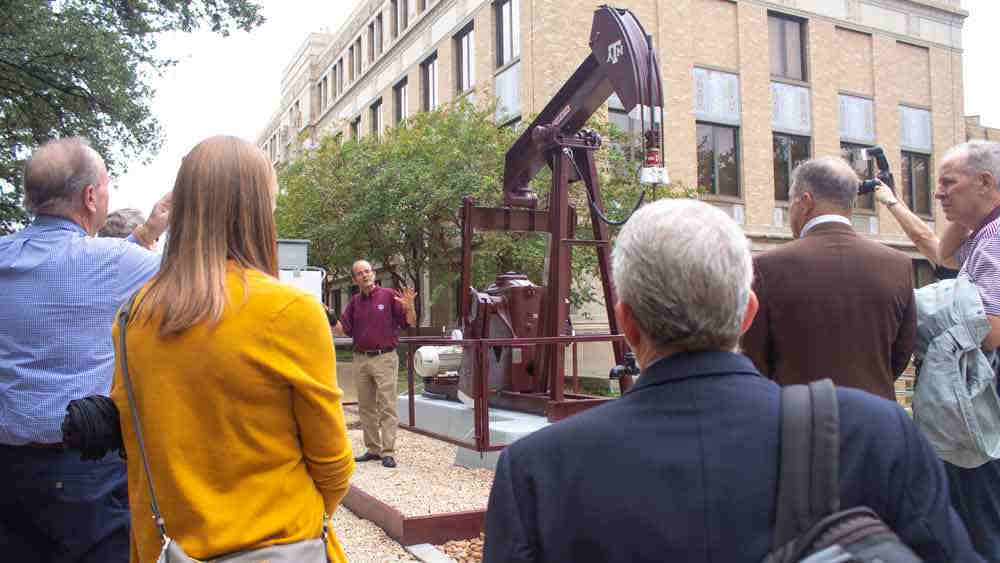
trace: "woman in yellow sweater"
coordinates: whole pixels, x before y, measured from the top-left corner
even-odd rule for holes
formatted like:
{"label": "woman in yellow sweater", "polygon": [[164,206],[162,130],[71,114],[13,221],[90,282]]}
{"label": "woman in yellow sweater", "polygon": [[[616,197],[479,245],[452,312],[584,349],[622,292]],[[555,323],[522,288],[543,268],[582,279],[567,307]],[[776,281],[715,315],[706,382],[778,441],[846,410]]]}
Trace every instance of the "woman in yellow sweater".
{"label": "woman in yellow sweater", "polygon": [[[337,384],[332,336],[324,310],[315,297],[277,280],[275,209],[277,184],[273,169],[260,149],[234,137],[213,137],[202,142],[185,157],[174,186],[167,248],[159,273],[139,292],[127,330],[127,360],[159,505],[169,535],[193,558],[204,559],[234,552],[320,537],[324,514],[332,514],[346,492],[354,465],[341,406],[342,391]],[[128,485],[132,518],[131,562],[155,562],[163,545],[151,514],[150,497],[124,383],[117,362],[112,397],[119,410],[128,466]],[[331,528],[327,549],[329,561],[346,561]],[[119,354],[117,326],[113,336]]]}

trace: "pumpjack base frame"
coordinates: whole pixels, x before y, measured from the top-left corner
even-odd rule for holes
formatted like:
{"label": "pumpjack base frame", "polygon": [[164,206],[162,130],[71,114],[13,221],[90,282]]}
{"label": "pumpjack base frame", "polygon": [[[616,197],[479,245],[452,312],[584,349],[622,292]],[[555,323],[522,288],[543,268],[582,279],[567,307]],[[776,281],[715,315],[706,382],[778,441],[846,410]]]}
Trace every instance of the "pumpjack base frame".
{"label": "pumpjack base frame", "polygon": [[552,400],[549,393],[523,393],[506,390],[501,390],[490,395],[489,402],[491,406],[546,416],[550,422],[556,422],[593,407],[608,402],[614,398],[572,393],[564,393],[562,401]]}

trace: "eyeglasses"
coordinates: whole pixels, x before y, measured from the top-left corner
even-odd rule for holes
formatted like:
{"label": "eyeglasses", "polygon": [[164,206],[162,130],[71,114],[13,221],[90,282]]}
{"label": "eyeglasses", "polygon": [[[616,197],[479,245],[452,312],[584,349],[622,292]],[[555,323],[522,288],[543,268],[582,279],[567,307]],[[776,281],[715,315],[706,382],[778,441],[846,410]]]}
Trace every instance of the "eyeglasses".
{"label": "eyeglasses", "polygon": [[366,270],[362,270],[354,272],[354,277],[360,277],[374,272],[373,271],[372,269],[364,269]]}

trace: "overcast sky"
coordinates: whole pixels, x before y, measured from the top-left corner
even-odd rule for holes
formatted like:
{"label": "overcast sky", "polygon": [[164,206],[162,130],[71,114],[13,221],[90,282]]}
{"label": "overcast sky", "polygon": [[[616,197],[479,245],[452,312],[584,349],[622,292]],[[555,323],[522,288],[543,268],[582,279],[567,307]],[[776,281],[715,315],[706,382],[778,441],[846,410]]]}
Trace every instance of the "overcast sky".
{"label": "overcast sky", "polygon": [[[199,141],[216,134],[230,134],[254,141],[279,103],[281,73],[307,33],[326,27],[336,32],[360,0],[260,0],[268,22],[251,33],[235,33],[227,38],[206,32],[168,36],[160,41],[161,54],[181,61],[153,83],[157,91],[151,107],[163,127],[165,138],[162,150],[148,166],[137,162],[129,167],[129,172],[113,181],[111,208],[135,207],[147,213],[158,198],[171,189],[181,158]],[[1000,73],[996,71],[997,33],[1000,28],[1000,0],[963,0],[962,7],[971,13],[963,28],[965,115],[980,114],[985,125],[1000,127]],[[890,73],[894,69],[878,69]]]}

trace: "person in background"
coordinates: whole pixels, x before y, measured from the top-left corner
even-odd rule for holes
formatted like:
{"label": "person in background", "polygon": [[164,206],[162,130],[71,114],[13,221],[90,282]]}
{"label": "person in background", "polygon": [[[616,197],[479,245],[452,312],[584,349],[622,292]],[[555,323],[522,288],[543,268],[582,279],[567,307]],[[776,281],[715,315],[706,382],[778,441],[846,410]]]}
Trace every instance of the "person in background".
{"label": "person in background", "polygon": [[[617,400],[570,417],[511,443],[500,455],[486,515],[485,563],[568,562],[629,563],[639,561],[759,563],[772,547],[779,472],[780,387],[760,375],[748,358],[736,352],[740,334],[752,323],[759,304],[750,287],[753,276],[750,249],[743,231],[725,212],[698,200],[661,200],[639,208],[618,234],[613,252],[613,273],[619,299],[614,311],[642,372],[635,386]],[[840,507],[870,506],[923,560],[945,563],[978,561],[963,525],[950,505],[943,467],[904,410],[894,403],[856,389],[838,388]]]}
{"label": "person in background", "polygon": [[105,223],[98,231],[98,236],[105,237],[126,238],[138,228],[141,224],[145,222],[145,218],[140,210],[132,208],[122,208],[117,210],[110,212]]}
{"label": "person in background", "polygon": [[[259,148],[239,138],[220,136],[203,140],[184,159],[175,182],[169,241],[160,272],[138,293],[127,328],[127,360],[157,499],[169,534],[189,556],[202,560],[236,552],[320,537],[325,515],[332,514],[347,491],[353,465],[337,381],[332,335],[321,304],[310,294],[278,280],[275,210],[278,183],[272,166]],[[132,563],[155,561],[162,542],[151,512],[144,464],[128,463],[129,494],[132,505]],[[111,395],[120,413],[123,441],[129,460],[141,460],[134,423],[118,365]],[[327,556],[336,563],[346,560],[334,533],[327,533]],[[121,354],[115,327],[116,354]]]}
{"label": "person in background", "polygon": [[400,329],[415,325],[416,319],[414,304],[416,293],[408,287],[401,293],[376,285],[374,271],[370,263],[359,259],[352,266],[352,275],[361,290],[352,299],[334,327],[335,334],[352,336],[353,340],[354,367],[358,393],[358,404],[366,453],[355,458],[359,462],[381,460],[383,467],[395,467],[395,439],[398,422],[397,407],[397,390],[399,358],[395,352]]}
{"label": "person in background", "polygon": [[[938,175],[938,188],[935,193],[948,223],[940,236],[896,199],[892,192],[883,185],[876,188],[876,199],[889,209],[921,252],[934,264],[960,270],[957,276],[969,279],[978,289],[990,330],[981,344],[985,353],[994,352],[1000,344],[1000,142],[970,141],[951,148],[942,159]],[[974,468],[964,468],[947,462],[943,463],[950,481],[952,499],[959,513],[965,521],[977,550],[990,561],[1000,561],[1000,459]],[[935,377],[923,369],[920,378]]]}
{"label": "person in background", "polygon": [[94,237],[107,218],[109,175],[103,160],[83,138],[65,138],[45,143],[29,158],[24,171],[25,207],[35,218],[24,230],[0,238],[0,479],[6,492],[0,496],[0,544],[4,561],[113,563],[127,561],[129,516],[124,465],[115,452],[95,461],[81,462],[80,452],[65,449],[61,426],[69,401],[92,395],[108,395],[114,360],[110,331],[115,311],[137,288],[157,271],[161,257],[139,246],[163,233],[171,207],[169,193],[155,205],[149,218],[124,239]]}
{"label": "person in background", "polygon": [[760,300],[760,310],[742,340],[742,349],[761,373],[782,385],[804,383],[829,377],[838,385],[861,389],[895,401],[894,383],[908,365],[916,340],[916,314],[911,260],[905,254],[857,234],[850,223],[852,205],[857,195],[859,179],[853,169],[842,158],[824,157],[801,163],[793,172],[789,200],[789,214],[792,233],[798,239],[756,256],[754,290]]}

